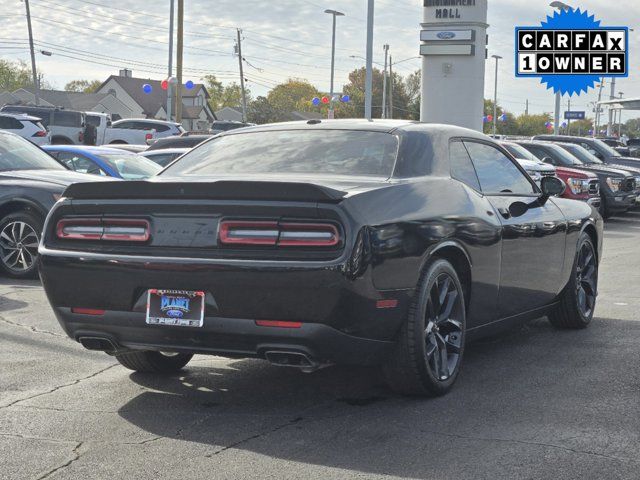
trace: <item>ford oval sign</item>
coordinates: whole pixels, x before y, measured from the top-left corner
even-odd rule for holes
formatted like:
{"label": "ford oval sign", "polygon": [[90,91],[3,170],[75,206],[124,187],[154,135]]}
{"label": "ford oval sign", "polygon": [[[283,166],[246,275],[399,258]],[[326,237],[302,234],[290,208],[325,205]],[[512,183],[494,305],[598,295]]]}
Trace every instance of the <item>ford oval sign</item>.
{"label": "ford oval sign", "polygon": [[450,40],[455,38],[456,36],[457,35],[453,32],[449,31],[442,31],[444,32],[439,32],[437,35],[438,38],[442,40]]}

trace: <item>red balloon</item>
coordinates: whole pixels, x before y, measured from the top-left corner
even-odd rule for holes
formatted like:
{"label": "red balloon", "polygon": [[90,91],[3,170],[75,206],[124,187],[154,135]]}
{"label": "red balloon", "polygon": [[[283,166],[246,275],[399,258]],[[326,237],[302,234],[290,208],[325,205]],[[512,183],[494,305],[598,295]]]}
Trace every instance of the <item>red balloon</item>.
{"label": "red balloon", "polygon": [[491,115],[487,115],[487,120],[490,122],[494,121],[493,120],[493,116]]}
{"label": "red balloon", "polygon": [[325,96],[323,96],[322,99],[322,103],[325,104],[329,103],[329,98]]}
{"label": "red balloon", "polygon": [[163,80],[161,83],[161,87],[163,90],[167,90],[168,88],[168,82],[167,80]]}

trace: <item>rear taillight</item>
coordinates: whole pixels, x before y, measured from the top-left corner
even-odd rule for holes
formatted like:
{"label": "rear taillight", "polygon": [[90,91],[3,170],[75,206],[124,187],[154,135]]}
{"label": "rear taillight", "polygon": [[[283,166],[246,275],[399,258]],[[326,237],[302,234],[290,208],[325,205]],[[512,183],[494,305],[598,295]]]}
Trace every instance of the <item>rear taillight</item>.
{"label": "rear taillight", "polygon": [[41,130],[36,132],[33,135],[33,137],[40,137],[40,138],[48,136],[46,130]]}
{"label": "rear taillight", "polygon": [[338,245],[340,238],[338,230],[335,225],[328,223],[285,222],[281,223],[274,221],[238,221],[230,220],[220,222],[219,235],[220,243],[224,245],[262,245],[292,247],[332,247]]}
{"label": "rear taillight", "polygon": [[56,231],[57,237],[61,239],[84,240],[115,241],[138,242],[146,242],[150,237],[150,225],[149,221],[142,219],[76,218],[60,219],[56,227]]}
{"label": "rear taillight", "polygon": [[154,139],[153,138],[153,134],[149,133],[148,132],[145,136],[145,139],[146,141]]}

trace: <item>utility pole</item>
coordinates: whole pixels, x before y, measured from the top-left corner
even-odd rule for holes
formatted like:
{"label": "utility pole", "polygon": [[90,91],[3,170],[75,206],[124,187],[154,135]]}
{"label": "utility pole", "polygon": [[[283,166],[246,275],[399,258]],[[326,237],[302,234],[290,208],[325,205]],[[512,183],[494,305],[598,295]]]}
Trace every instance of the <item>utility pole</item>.
{"label": "utility pole", "polygon": [[387,118],[386,99],[387,85],[387,76],[388,54],[389,46],[390,45],[386,44],[382,47],[384,48],[385,56],[384,69],[383,76],[382,111],[381,118]]}
{"label": "utility pole", "polygon": [[596,117],[595,115],[596,121],[594,133],[594,137],[598,136],[599,132],[601,107],[600,103],[602,95],[602,91],[604,86],[604,79],[603,77],[599,86],[598,100],[596,104]]}
{"label": "utility pole", "polygon": [[[613,121],[614,111],[612,104],[609,107],[609,117],[607,127],[607,136],[612,136]],[[609,100],[615,100],[615,91],[616,77],[612,77],[611,83],[611,87]]]}
{"label": "utility pole", "polygon": [[243,71],[243,59],[241,47],[241,31],[238,27],[237,32],[237,50],[239,61],[239,65],[240,81],[242,96],[242,121],[245,122],[247,115],[246,111],[247,107],[246,98],[245,81]]}
{"label": "utility pole", "polygon": [[373,72],[373,36],[374,14],[374,0],[368,0],[367,19],[367,29],[366,52],[366,67],[365,90],[365,118],[368,120],[372,120],[372,94]]}
{"label": "utility pole", "polygon": [[167,120],[170,121],[172,120],[172,114],[173,86],[171,80],[170,80],[173,74],[173,40],[174,34],[173,30],[174,26],[174,0],[170,0],[170,15],[169,38],[169,47],[168,66],[167,89]]}
{"label": "utility pole", "polygon": [[334,10],[328,9],[323,12],[332,15],[332,38],[331,61],[331,67],[330,90],[330,96],[328,118],[333,120],[334,116],[334,88],[335,54],[336,26],[336,16],[344,16],[344,13]]}
{"label": "utility pole", "polygon": [[529,112],[529,101],[530,100],[526,99],[525,110],[525,116],[528,116]]}
{"label": "utility pole", "polygon": [[177,20],[178,24],[177,33],[177,83],[176,106],[176,123],[182,123],[182,81],[183,59],[183,36],[184,14],[184,0],[178,0],[178,7]]}
{"label": "utility pole", "polygon": [[27,18],[28,30],[30,50],[32,69],[32,73],[34,85],[34,89],[35,105],[39,105],[39,79],[37,74],[34,48],[32,28],[30,10],[29,4],[29,0],[24,0],[25,2],[26,14]]}
{"label": "utility pole", "polygon": [[389,94],[389,113],[388,117],[392,119],[393,119],[393,82],[392,57],[390,54],[389,59],[389,80],[390,78],[389,89],[390,93]]}
{"label": "utility pole", "polygon": [[[618,137],[620,140],[621,135],[622,121],[622,117],[623,109],[621,108],[619,112],[618,127]],[[622,99],[623,97],[623,92],[619,92],[619,98]]]}
{"label": "utility pole", "polygon": [[[569,114],[569,118],[567,120],[567,135],[570,135],[570,127],[571,119]],[[571,110],[571,99],[569,96],[568,101],[568,108],[567,106],[569,113]]]}
{"label": "utility pole", "polygon": [[559,89],[556,93],[555,98],[555,102],[554,125],[554,135],[558,135],[559,134],[559,130],[561,102],[561,94]]}

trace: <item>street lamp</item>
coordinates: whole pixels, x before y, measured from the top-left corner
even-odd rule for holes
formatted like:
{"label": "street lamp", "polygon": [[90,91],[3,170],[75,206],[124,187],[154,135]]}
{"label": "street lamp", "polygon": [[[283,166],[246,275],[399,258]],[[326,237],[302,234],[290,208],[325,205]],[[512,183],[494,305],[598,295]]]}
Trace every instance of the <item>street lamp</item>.
{"label": "street lamp", "polygon": [[497,55],[491,55],[495,60],[495,76],[494,93],[494,97],[493,130],[493,135],[495,138],[497,127],[497,97],[498,75],[498,61],[504,57]]}
{"label": "street lamp", "polygon": [[[554,125],[554,136],[559,134],[561,99],[561,94],[559,89],[556,93],[555,102]],[[561,1],[554,1],[549,4],[552,8],[555,8],[561,11],[566,10],[572,10],[572,7]]]}
{"label": "street lamp", "polygon": [[331,119],[335,117],[333,112],[334,108],[334,78],[335,56],[336,23],[336,16],[344,16],[345,14],[341,12],[334,10],[328,9],[323,12],[332,15],[332,43],[331,66],[330,95],[329,112],[329,118]]}

